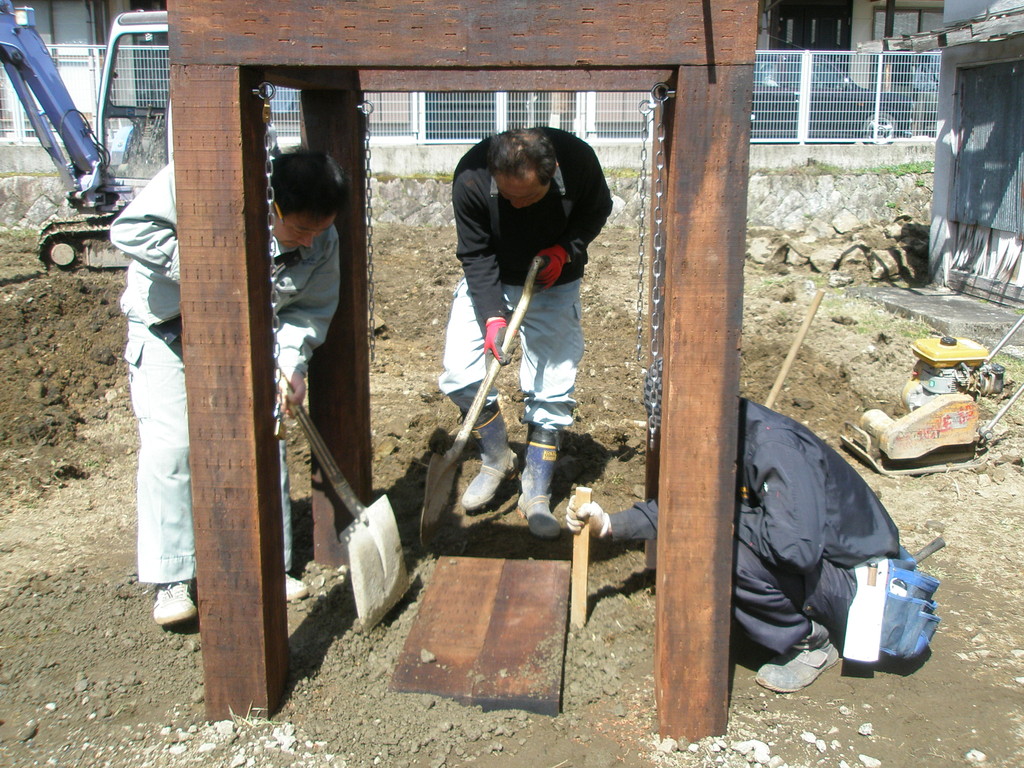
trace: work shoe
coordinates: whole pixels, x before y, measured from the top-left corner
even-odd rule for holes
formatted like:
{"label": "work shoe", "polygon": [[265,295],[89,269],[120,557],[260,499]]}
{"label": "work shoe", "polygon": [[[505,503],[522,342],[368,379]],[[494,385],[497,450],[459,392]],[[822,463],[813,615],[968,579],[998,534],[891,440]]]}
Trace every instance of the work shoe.
{"label": "work shoe", "polygon": [[285,574],[286,600],[290,602],[302,600],[309,596],[309,590],[307,586],[302,580],[295,578],[288,574]]}
{"label": "work shoe", "polygon": [[527,448],[525,465],[522,476],[522,492],[517,504],[520,513],[528,522],[530,532],[538,538],[549,540],[557,539],[561,531],[561,526],[550,510],[550,487],[557,458],[559,432],[552,429],[533,427]]}
{"label": "work shoe", "polygon": [[808,636],[785,653],[778,655],[759,669],[754,681],[762,686],[771,690],[782,693],[794,692],[810,685],[825,671],[835,665],[839,660],[839,653],[830,641],[827,628],[812,621],[812,627]]}
{"label": "work shoe", "polygon": [[190,581],[180,581],[157,586],[153,615],[154,621],[161,626],[165,626],[191,620],[197,616],[197,608],[191,596]]}
{"label": "work shoe", "polygon": [[482,413],[472,433],[476,439],[480,449],[482,465],[478,473],[467,488],[462,497],[462,505],[467,512],[474,512],[484,508],[492,501],[498,489],[503,481],[514,474],[516,467],[516,454],[509,448],[506,426],[500,410],[495,407]]}

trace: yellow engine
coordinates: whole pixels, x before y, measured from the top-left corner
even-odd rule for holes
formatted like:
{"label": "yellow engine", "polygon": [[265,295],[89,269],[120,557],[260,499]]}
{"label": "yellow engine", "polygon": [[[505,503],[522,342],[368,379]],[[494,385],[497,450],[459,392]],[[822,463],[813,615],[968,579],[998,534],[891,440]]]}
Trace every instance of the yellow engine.
{"label": "yellow engine", "polygon": [[911,377],[903,389],[902,399],[909,412],[917,409],[936,396],[959,393],[967,394],[973,397],[999,394],[1003,391],[1004,368],[999,364],[989,362],[989,349],[969,339],[943,336],[916,340],[911,348],[917,359]]}

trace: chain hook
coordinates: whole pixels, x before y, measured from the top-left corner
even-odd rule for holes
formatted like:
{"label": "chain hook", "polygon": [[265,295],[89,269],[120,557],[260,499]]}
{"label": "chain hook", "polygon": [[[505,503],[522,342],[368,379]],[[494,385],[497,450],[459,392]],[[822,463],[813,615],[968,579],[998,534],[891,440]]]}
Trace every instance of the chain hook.
{"label": "chain hook", "polygon": [[650,92],[652,101],[663,104],[670,98],[675,97],[675,91],[669,87],[666,83],[662,82],[656,84],[652,87]]}

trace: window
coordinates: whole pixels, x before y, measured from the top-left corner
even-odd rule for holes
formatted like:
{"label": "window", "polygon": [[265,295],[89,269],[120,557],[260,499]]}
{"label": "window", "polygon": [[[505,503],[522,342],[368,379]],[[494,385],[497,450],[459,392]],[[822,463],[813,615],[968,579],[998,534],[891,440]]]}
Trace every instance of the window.
{"label": "window", "polygon": [[[936,30],[943,25],[943,13],[941,9],[899,9],[894,12],[893,23],[893,36],[910,35]],[[885,22],[885,9],[875,9],[873,23],[873,39],[878,40],[884,38]]]}

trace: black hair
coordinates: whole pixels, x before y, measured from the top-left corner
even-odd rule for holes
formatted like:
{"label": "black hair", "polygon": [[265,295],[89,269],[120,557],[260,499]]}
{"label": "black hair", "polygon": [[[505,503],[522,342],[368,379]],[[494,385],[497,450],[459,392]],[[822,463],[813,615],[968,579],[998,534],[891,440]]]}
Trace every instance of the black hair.
{"label": "black hair", "polygon": [[348,191],[348,178],[335,159],[320,151],[297,148],[283,153],[274,159],[271,181],[274,192],[274,197],[281,214],[306,213],[323,217],[336,215],[346,200]]}
{"label": "black hair", "polygon": [[539,184],[549,184],[556,170],[556,158],[554,146],[547,134],[539,128],[509,130],[492,137],[488,149],[487,159],[489,172],[493,175],[505,175],[515,177],[523,177],[531,171],[535,171]]}

